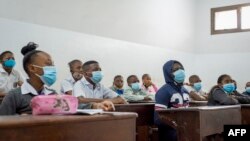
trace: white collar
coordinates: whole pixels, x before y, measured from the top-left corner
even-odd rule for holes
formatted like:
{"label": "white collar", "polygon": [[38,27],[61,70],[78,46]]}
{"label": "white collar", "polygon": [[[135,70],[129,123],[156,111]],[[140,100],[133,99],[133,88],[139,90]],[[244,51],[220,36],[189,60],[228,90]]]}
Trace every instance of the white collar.
{"label": "white collar", "polygon": [[[7,73],[9,72],[6,72],[2,66],[0,66],[0,73]],[[10,74],[13,74],[14,73],[14,69],[13,68]]]}
{"label": "white collar", "polygon": [[[24,81],[23,85],[21,87],[21,92],[23,95],[28,94],[39,95],[36,90],[35,90],[33,86],[30,85],[27,81],[28,80]],[[44,95],[48,95],[53,93],[54,91],[51,90],[45,87],[44,88],[42,91],[43,94],[44,92]]]}

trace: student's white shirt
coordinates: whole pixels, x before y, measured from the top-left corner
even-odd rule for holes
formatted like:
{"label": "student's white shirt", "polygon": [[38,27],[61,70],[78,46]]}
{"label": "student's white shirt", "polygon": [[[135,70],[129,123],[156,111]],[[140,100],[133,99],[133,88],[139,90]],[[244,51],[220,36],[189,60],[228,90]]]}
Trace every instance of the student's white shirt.
{"label": "student's white shirt", "polygon": [[16,83],[16,82],[21,81],[23,81],[23,79],[18,71],[17,71],[13,69],[11,73],[9,75],[2,67],[1,65],[0,70],[0,93],[3,93],[8,94],[9,91],[13,89],[17,88]]}
{"label": "student's white shirt", "polygon": [[[30,93],[34,95],[39,95],[33,86],[29,85],[31,84],[26,81],[28,80],[24,81],[23,85],[21,87],[21,92],[23,95],[26,94],[30,94]],[[44,95],[54,94],[54,91],[49,89],[45,87],[44,88],[41,93],[40,96],[41,94]]]}
{"label": "student's white shirt", "polygon": [[197,91],[191,86],[184,86],[188,92],[189,93],[193,92],[191,91],[195,92],[200,95],[205,95],[206,94],[202,89],[198,91]]}
{"label": "student's white shirt", "polygon": [[71,74],[68,78],[64,79],[61,83],[61,92],[64,93],[68,92],[69,91],[73,91],[73,87],[76,82],[72,75]]}
{"label": "student's white shirt", "polygon": [[96,87],[97,88],[93,89],[93,85],[90,83],[83,77],[83,78],[75,83],[73,90],[73,95],[77,97],[79,97],[81,96],[85,98],[90,98],[103,99],[107,99],[114,98],[118,96],[115,92],[108,88],[105,88],[102,84],[98,83],[97,82]]}

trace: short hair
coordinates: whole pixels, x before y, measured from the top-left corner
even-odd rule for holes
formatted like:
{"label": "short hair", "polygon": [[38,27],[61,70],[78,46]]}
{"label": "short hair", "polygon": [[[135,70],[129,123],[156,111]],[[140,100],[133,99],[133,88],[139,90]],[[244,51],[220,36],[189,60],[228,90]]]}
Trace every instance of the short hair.
{"label": "short hair", "polygon": [[130,75],[129,77],[128,75],[127,82],[128,83],[131,78],[134,77],[138,77],[135,75]]}
{"label": "short hair", "polygon": [[80,62],[78,63],[82,63],[83,62],[77,59],[70,61],[68,64],[70,68],[72,68],[74,64]]}
{"label": "short hair", "polygon": [[142,77],[143,80],[145,77],[151,76],[148,74],[143,74]]}
{"label": "short hair", "polygon": [[120,75],[117,75],[114,77],[114,81],[118,78],[124,78]]}
{"label": "short hair", "polygon": [[191,82],[194,78],[198,78],[200,76],[196,75],[191,75],[189,78],[189,82]]}
{"label": "short hair", "polygon": [[0,56],[0,62],[2,62],[5,55],[9,53],[12,54],[14,54],[10,51],[5,51],[1,53]]}
{"label": "short hair", "polygon": [[89,61],[88,61],[84,63],[82,67],[83,69],[83,71],[87,71],[88,70],[90,65],[93,64],[98,64],[98,62],[93,60]]}

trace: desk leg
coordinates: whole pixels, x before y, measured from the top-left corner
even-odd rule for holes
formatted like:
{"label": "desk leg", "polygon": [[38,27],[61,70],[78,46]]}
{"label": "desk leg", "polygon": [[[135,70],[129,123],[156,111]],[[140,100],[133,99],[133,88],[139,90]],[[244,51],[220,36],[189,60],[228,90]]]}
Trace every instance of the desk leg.
{"label": "desk leg", "polygon": [[149,141],[149,126],[137,126],[137,134],[136,141]]}

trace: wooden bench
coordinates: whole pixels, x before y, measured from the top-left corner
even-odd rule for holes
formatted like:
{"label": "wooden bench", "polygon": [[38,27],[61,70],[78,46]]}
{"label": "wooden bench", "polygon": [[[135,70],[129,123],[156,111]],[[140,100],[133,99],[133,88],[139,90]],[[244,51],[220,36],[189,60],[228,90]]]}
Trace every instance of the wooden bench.
{"label": "wooden bench", "polygon": [[154,124],[154,103],[137,103],[132,104],[123,104],[115,105],[115,107],[116,111],[121,112],[134,112],[138,114],[138,117],[136,121],[137,135],[137,141],[148,141],[149,139],[150,133],[149,135],[150,127],[152,127]]}
{"label": "wooden bench", "polygon": [[[183,108],[175,109],[157,110],[162,121],[176,129],[177,131],[178,140],[181,141],[200,141],[207,140],[207,136],[215,135],[218,134],[222,134],[224,125],[230,124],[232,125],[237,124],[241,124],[241,107],[238,105],[234,106],[212,106],[208,107],[208,106],[197,107]],[[217,138],[216,141],[218,140]]]}
{"label": "wooden bench", "polygon": [[3,141],[135,141],[136,131],[136,120],[137,114],[133,113],[115,113],[114,115],[106,114],[89,116],[81,115],[57,116],[4,116],[0,116],[0,140]]}

